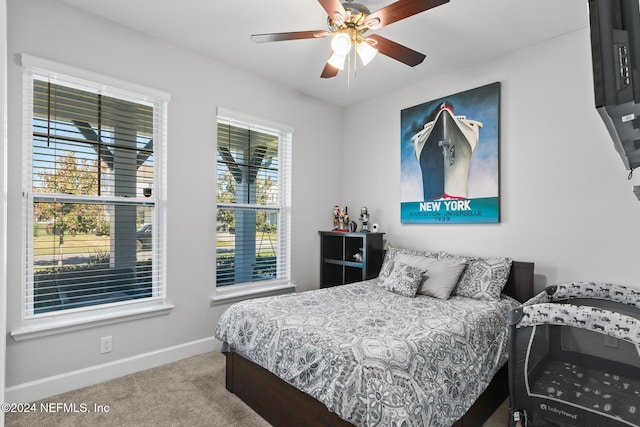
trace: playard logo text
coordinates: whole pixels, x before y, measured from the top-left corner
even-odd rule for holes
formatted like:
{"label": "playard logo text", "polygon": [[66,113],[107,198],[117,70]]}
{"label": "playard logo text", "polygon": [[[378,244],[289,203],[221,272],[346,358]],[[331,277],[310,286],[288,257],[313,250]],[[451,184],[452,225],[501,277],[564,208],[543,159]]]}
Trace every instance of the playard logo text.
{"label": "playard logo text", "polygon": [[572,414],[560,409],[554,407],[548,406],[549,405],[542,403],[544,404],[540,404],[540,408],[543,410],[551,412],[572,418],[573,419],[577,419],[577,414]]}

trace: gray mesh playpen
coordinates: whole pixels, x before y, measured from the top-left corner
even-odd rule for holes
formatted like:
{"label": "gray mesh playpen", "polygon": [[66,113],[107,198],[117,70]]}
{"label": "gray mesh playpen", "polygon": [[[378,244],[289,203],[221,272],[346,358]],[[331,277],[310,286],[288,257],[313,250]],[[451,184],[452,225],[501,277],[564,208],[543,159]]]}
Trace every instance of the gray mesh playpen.
{"label": "gray mesh playpen", "polygon": [[640,290],[604,283],[583,282],[551,286],[510,313],[510,347],[509,370],[510,404],[510,426],[515,426],[517,421],[526,426],[640,426]]}

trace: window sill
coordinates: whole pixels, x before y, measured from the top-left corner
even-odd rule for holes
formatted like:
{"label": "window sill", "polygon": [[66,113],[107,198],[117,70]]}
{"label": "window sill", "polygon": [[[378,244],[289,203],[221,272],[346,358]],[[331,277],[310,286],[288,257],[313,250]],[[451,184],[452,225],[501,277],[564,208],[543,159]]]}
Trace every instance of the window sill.
{"label": "window sill", "polygon": [[100,326],[165,315],[169,314],[175,306],[171,304],[164,303],[162,304],[144,307],[138,307],[117,312],[96,314],[92,314],[78,318],[63,320],[54,320],[40,323],[40,324],[22,327],[11,331],[10,334],[16,341],[21,341],[74,331]]}
{"label": "window sill", "polygon": [[[211,299],[211,306],[216,306],[233,303],[253,298],[271,296],[294,292],[296,287],[294,283],[286,282],[284,283],[278,283],[267,286],[251,286],[235,285],[223,287],[220,289],[216,289],[216,293]],[[231,289],[224,289],[226,288],[233,288]]]}

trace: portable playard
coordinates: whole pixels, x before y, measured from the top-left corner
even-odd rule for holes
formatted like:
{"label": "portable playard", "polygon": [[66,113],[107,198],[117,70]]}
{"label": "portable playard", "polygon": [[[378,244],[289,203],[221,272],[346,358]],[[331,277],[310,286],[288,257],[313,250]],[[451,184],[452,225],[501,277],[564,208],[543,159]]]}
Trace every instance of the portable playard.
{"label": "portable playard", "polygon": [[640,290],[606,283],[581,282],[552,286],[510,312],[510,346],[509,369],[510,404],[510,426],[515,426],[518,421],[525,426],[640,426]]}

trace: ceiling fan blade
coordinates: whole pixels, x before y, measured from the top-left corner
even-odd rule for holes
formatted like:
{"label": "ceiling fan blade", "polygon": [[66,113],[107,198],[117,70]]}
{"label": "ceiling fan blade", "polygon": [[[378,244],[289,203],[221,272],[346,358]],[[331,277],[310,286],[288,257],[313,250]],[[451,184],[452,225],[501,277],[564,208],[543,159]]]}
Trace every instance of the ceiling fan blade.
{"label": "ceiling fan blade", "polygon": [[318,0],[319,2],[326,12],[329,18],[339,25],[347,19],[347,14],[345,9],[340,0]]}
{"label": "ceiling fan blade", "polygon": [[372,29],[378,29],[390,24],[409,17],[435,7],[449,2],[449,0],[399,0],[368,15],[365,20],[365,25]]}
{"label": "ceiling fan blade", "polygon": [[293,40],[316,38],[323,38],[328,36],[331,34],[325,30],[316,30],[314,31],[303,31],[293,32],[275,33],[257,34],[251,35],[250,39],[255,42],[259,43],[270,42]]}
{"label": "ceiling fan blade", "polygon": [[[336,67],[332,65],[327,61],[324,67],[320,77],[323,78],[331,78],[336,76],[340,70]],[[333,54],[332,50],[330,57],[329,55],[329,60]]]}
{"label": "ceiling fan blade", "polygon": [[327,63],[326,63],[320,77],[323,78],[331,78],[337,76],[337,75],[340,70],[337,68]]}
{"label": "ceiling fan blade", "polygon": [[375,42],[371,45],[378,50],[378,52],[412,67],[422,63],[426,56],[423,54],[378,35],[371,35],[366,39]]}

